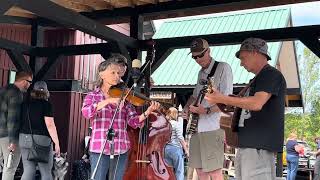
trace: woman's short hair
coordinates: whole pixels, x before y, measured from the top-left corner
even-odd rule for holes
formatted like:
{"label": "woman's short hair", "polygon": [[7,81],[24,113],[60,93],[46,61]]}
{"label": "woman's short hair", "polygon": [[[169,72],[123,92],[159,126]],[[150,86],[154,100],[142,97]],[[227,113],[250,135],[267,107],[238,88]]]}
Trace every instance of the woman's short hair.
{"label": "woman's short hair", "polygon": [[48,91],[32,90],[30,93],[31,97],[35,99],[37,99],[48,100],[50,96],[50,95],[49,91]]}
{"label": "woman's short hair", "polygon": [[105,71],[111,64],[123,66],[124,65],[126,65],[127,61],[127,60],[123,55],[119,54],[112,54],[109,58],[104,61],[101,62],[98,66],[96,76],[96,80],[95,84],[99,87],[101,87],[103,82],[103,81],[100,76],[99,73]]}
{"label": "woman's short hair", "polygon": [[48,89],[47,85],[45,81],[37,81],[33,86],[33,88],[30,94],[31,94],[31,97],[35,99],[39,99],[48,100],[50,95]]}

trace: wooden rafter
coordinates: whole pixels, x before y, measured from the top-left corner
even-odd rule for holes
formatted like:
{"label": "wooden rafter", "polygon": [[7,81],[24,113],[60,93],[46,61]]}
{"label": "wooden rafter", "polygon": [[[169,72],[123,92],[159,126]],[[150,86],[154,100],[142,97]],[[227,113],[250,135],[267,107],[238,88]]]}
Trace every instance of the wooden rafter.
{"label": "wooden rafter", "polygon": [[100,0],[72,0],[75,2],[85,5],[89,6],[94,9],[96,10],[109,9],[113,9],[113,7],[111,3],[106,1]]}
{"label": "wooden rafter", "polygon": [[121,42],[125,45],[131,48],[137,48],[138,42],[136,39],[129,37],[123,34],[105,26],[105,25],[97,22],[75,12],[61,6],[48,0],[40,0],[42,1],[34,0],[18,0],[17,5],[22,8],[31,11],[39,16],[56,22],[67,27],[74,28],[107,41],[113,41]]}
{"label": "wooden rafter", "polygon": [[18,7],[12,6],[14,7],[12,7],[3,15],[12,16],[24,17],[29,18],[34,18],[37,16],[35,15],[29,11],[22,9]]}
{"label": "wooden rafter", "polygon": [[77,2],[78,1],[62,0],[50,0],[53,2],[59,5],[73,10],[77,12],[90,12],[94,10],[95,9],[91,7],[91,6]]}
{"label": "wooden rafter", "polygon": [[113,0],[111,1],[114,6],[114,7],[118,8],[125,7],[134,7],[134,5],[131,0]]}

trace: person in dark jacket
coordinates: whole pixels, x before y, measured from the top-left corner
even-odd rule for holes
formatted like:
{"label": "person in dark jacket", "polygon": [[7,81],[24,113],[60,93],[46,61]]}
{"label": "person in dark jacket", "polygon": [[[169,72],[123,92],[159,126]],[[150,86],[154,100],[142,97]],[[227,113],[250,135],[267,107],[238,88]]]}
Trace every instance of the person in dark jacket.
{"label": "person in dark jacket", "polygon": [[[19,133],[20,119],[21,109],[21,105],[23,101],[23,92],[26,92],[30,85],[32,81],[32,73],[22,71],[16,73],[15,82],[6,86],[0,90],[0,152],[3,156],[4,164],[2,176],[2,180],[13,180],[15,172],[20,161],[21,156],[19,147],[17,146]],[[7,165],[7,159],[11,151],[13,154],[12,164]]]}

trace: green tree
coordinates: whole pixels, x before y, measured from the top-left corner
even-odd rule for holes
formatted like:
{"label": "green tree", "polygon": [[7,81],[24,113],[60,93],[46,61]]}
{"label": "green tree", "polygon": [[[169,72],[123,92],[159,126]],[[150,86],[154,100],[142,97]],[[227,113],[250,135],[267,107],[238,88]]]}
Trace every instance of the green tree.
{"label": "green tree", "polygon": [[285,121],[285,138],[288,138],[289,133],[293,132],[297,133],[299,139],[302,139],[308,142],[309,146],[310,144],[313,149],[315,149],[316,145],[314,142],[314,138],[320,136],[320,89],[319,85],[320,80],[319,79],[320,75],[319,70],[320,72],[320,59],[315,55],[307,48],[304,48],[303,54],[303,58],[300,59],[300,66],[299,71],[301,81],[302,89],[306,112],[302,114],[286,114]]}
{"label": "green tree", "polygon": [[307,112],[309,112],[312,107],[311,108],[311,103],[315,101],[319,96],[319,82],[320,72],[319,74],[320,68],[320,58],[319,58],[312,52],[307,48],[304,48],[303,53],[303,58],[300,58],[300,63],[301,67],[299,72],[303,91],[302,92]]}

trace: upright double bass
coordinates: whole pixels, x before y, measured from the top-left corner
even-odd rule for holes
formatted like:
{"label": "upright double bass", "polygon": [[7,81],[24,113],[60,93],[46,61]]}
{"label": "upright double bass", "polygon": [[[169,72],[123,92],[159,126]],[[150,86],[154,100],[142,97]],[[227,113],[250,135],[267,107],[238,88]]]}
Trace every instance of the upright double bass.
{"label": "upright double bass", "polygon": [[[131,144],[131,149],[129,150],[128,165],[124,176],[124,180],[175,180],[175,176],[172,168],[167,165],[164,159],[164,149],[166,144],[170,141],[171,135],[171,126],[169,122],[165,117],[163,112],[159,111],[157,115],[151,113],[145,121],[144,127],[140,129],[134,129],[128,126],[128,132]],[[152,62],[154,59],[154,44],[152,44],[152,49],[148,49],[147,55],[146,62]]]}

